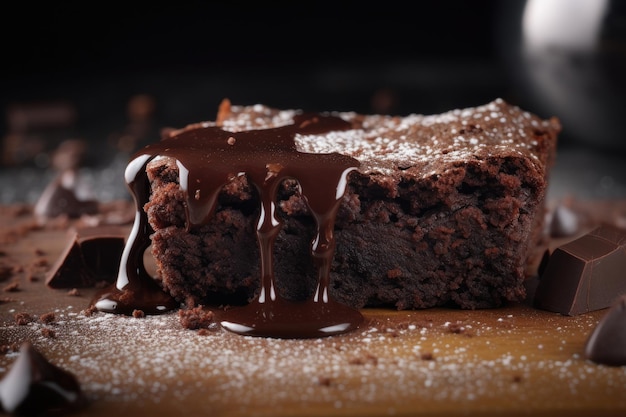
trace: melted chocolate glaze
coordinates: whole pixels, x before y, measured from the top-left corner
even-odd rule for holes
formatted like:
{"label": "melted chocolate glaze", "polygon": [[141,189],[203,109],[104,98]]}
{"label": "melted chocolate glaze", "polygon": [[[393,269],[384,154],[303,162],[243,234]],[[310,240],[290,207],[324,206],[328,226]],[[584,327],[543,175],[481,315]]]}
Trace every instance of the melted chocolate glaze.
{"label": "melted chocolate glaze", "polygon": [[[226,310],[220,313],[219,320],[224,328],[237,333],[258,336],[299,338],[326,336],[346,332],[357,328],[363,319],[358,311],[332,300],[329,295],[330,267],[335,250],[334,225],[336,214],[346,187],[348,173],[360,165],[355,159],[338,153],[318,154],[298,152],[295,142],[295,134],[319,134],[335,130],[347,130],[352,126],[340,118],[318,114],[303,114],[295,117],[294,124],[275,128],[237,132],[229,132],[215,126],[206,126],[187,130],[144,148],[128,165],[125,176],[137,207],[135,223],[124,252],[116,284],[99,295],[94,301],[96,308],[102,311],[130,314],[137,308],[151,315],[177,308],[177,303],[160,289],[143,265],[143,253],[150,244],[149,236],[153,231],[142,208],[148,201],[150,188],[145,167],[154,157],[167,156],[175,159],[179,169],[179,183],[186,196],[186,229],[205,224],[215,212],[217,198],[223,186],[239,175],[245,175],[260,193],[260,213],[256,230],[261,259],[261,281],[260,292],[256,299],[246,306]],[[318,286],[311,299],[303,302],[293,302],[282,298],[276,293],[273,263],[273,248],[275,239],[282,227],[282,221],[276,214],[276,197],[279,186],[285,179],[296,179],[317,225],[317,233],[311,244],[310,252],[318,272]]]}

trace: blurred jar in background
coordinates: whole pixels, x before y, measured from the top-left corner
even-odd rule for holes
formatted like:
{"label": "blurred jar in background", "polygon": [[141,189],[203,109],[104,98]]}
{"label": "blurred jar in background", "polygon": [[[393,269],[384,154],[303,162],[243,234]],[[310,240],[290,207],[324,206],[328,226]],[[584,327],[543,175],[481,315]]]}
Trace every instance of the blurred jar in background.
{"label": "blurred jar in background", "polygon": [[600,150],[626,152],[626,133],[624,127],[626,116],[626,1],[614,0],[516,0],[500,2],[496,35],[500,52],[511,79],[515,96],[522,105],[545,116],[558,116],[563,124],[562,145],[577,143]]}

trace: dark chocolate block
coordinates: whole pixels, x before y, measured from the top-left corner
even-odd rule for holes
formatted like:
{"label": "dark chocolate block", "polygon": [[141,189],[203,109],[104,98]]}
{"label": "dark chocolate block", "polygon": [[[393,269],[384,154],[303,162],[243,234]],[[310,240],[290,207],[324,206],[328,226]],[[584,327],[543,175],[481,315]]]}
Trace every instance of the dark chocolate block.
{"label": "dark chocolate block", "polygon": [[[468,309],[493,307],[525,298],[525,269],[530,257],[542,255],[533,252],[542,236],[545,191],[560,129],[557,119],[545,120],[497,99],[481,107],[455,110],[440,115],[411,115],[404,117],[332,113],[350,123],[351,129],[316,135],[296,136],[298,151],[310,153],[336,152],[356,158],[361,166],[347,175],[347,187],[336,217],[334,232],[336,248],[331,267],[331,295],[339,301],[354,307],[388,306],[403,310],[449,305]],[[260,256],[255,231],[259,214],[258,191],[245,176],[233,171],[232,178],[219,195],[216,210],[208,223],[188,228],[186,208],[194,199],[179,186],[179,163],[172,157],[157,157],[148,164],[147,171],[151,184],[150,201],[144,206],[152,229],[152,250],[158,266],[157,280],[175,299],[189,304],[244,303],[253,298],[259,287]],[[285,180],[279,188],[276,214],[284,223],[274,246],[274,263],[277,291],[286,299],[301,300],[311,296],[317,281],[309,250],[316,226],[296,180]],[[289,125],[300,111],[275,109],[260,105],[223,108],[215,122],[199,123],[168,134],[172,136],[216,125],[227,131],[235,132]]]}
{"label": "dark chocolate block", "polygon": [[116,279],[125,242],[125,230],[114,226],[98,226],[70,231],[65,249],[46,275],[46,284],[51,288],[76,288],[93,286],[98,281],[112,282]]}
{"label": "dark chocolate block", "polygon": [[575,315],[610,307],[620,295],[626,294],[626,277],[624,273],[626,269],[626,230],[610,226],[604,225],[583,236],[556,249],[550,256],[536,290],[534,301],[536,307],[568,315]]}
{"label": "dark chocolate block", "polygon": [[0,411],[4,411],[13,415],[26,416],[58,416],[67,414],[80,408],[86,404],[86,399],[83,394],[79,382],[73,374],[51,363],[29,342],[24,342],[20,349],[20,354],[10,370],[0,382]]}
{"label": "dark chocolate block", "polygon": [[35,205],[34,210],[35,215],[40,223],[44,222],[48,219],[60,216],[66,216],[69,218],[77,218],[84,214],[89,215],[97,214],[99,209],[97,200],[82,200],[77,197],[74,188],[75,178],[77,174],[75,170],[67,170],[61,173],[48,184]]}

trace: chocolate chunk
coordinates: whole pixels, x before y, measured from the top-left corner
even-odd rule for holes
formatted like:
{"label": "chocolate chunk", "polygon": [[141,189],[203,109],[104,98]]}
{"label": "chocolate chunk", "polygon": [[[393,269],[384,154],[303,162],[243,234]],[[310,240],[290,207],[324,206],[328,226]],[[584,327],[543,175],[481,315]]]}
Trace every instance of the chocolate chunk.
{"label": "chocolate chunk", "polygon": [[76,179],[76,172],[73,170],[67,170],[54,179],[46,188],[35,205],[34,212],[39,221],[43,223],[47,219],[65,215],[70,218],[77,218],[85,214],[96,214],[98,211],[98,202],[94,200],[82,200],[78,198],[75,191]]}
{"label": "chocolate chunk", "polygon": [[110,226],[101,226],[97,227],[80,229],[71,234],[65,249],[46,276],[46,283],[49,287],[57,289],[62,288],[89,287],[100,281],[112,282],[116,279],[121,258],[125,243],[125,236],[121,228]]}
{"label": "chocolate chunk", "polygon": [[552,237],[562,237],[573,236],[579,229],[579,220],[577,214],[568,207],[561,205],[554,209],[551,219],[550,226],[550,232]]}
{"label": "chocolate chunk", "polygon": [[596,327],[592,332],[585,346],[585,357],[594,362],[611,366],[622,366],[626,365],[626,296],[622,296],[609,310],[602,318]]}
{"label": "chocolate chunk", "polygon": [[614,303],[617,297],[626,293],[626,231],[612,226],[604,225],[573,241],[563,245],[556,249],[550,257],[537,287],[534,300],[535,307],[568,315],[576,315],[609,307]]}
{"label": "chocolate chunk", "polygon": [[96,276],[99,280],[112,281],[116,279],[119,267],[121,257],[125,244],[125,239],[128,232],[126,228],[112,225],[103,225],[101,226],[78,229],[78,240],[85,264]]}
{"label": "chocolate chunk", "polygon": [[90,270],[85,267],[82,252],[75,236],[74,236],[64,250],[49,272],[46,275],[46,284],[52,288],[65,288],[77,286],[82,287],[88,286],[95,281]]}
{"label": "chocolate chunk", "polygon": [[85,404],[85,399],[78,381],[73,374],[51,363],[27,341],[21,346],[19,356],[10,370],[0,382],[0,404],[5,412],[16,415],[26,416],[59,415],[78,408]]}

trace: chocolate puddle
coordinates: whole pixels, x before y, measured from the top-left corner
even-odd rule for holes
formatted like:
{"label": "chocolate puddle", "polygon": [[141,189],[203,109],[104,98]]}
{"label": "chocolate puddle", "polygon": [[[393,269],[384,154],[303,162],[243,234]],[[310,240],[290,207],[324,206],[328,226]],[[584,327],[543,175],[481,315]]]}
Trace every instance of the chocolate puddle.
{"label": "chocolate puddle", "polygon": [[[218,318],[226,330],[246,335],[291,338],[303,338],[325,336],[347,332],[357,328],[364,318],[357,310],[332,300],[329,294],[331,264],[335,250],[334,225],[336,214],[346,187],[348,173],[360,165],[355,159],[338,153],[314,154],[298,152],[295,142],[295,134],[320,134],[335,130],[347,130],[352,126],[340,118],[318,114],[303,114],[294,117],[294,124],[277,128],[236,132],[229,132],[215,126],[199,127],[165,139],[138,152],[126,168],[125,179],[134,197],[137,209],[134,225],[124,250],[116,283],[99,294],[93,301],[96,308],[106,312],[130,314],[135,310],[142,310],[148,314],[158,314],[178,307],[178,303],[162,290],[147,272],[143,263],[143,253],[149,247],[152,230],[142,206],[148,202],[150,189],[145,167],[155,157],[166,156],[174,158],[178,165],[180,186],[186,193],[186,226],[188,230],[208,222],[215,210],[217,198],[223,186],[239,175],[245,175],[258,191],[260,198],[260,212],[256,230],[261,260],[260,294],[249,305],[221,311]],[[298,302],[286,300],[276,293],[273,260],[274,241],[282,227],[282,220],[276,214],[276,197],[279,186],[285,179],[296,179],[317,225],[316,235],[311,244],[310,252],[318,272],[317,290],[309,300]]]}

